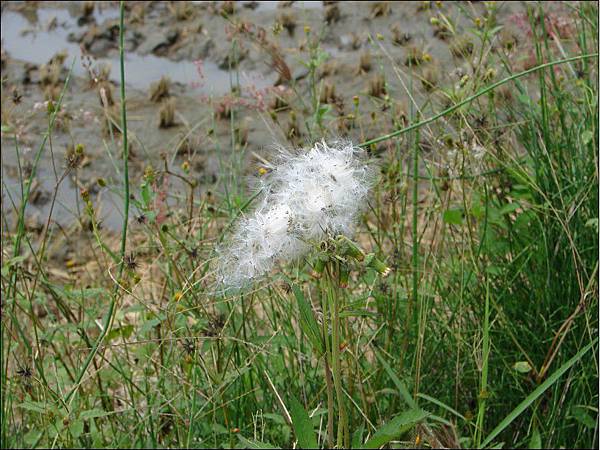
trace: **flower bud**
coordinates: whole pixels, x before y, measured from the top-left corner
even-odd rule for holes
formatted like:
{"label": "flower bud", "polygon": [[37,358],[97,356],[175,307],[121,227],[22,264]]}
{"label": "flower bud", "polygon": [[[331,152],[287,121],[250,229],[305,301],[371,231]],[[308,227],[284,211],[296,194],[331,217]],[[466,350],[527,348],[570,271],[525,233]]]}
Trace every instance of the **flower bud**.
{"label": "flower bud", "polygon": [[359,261],[363,261],[365,257],[363,252],[358,246],[358,245],[343,235],[337,237],[336,242],[339,247],[340,256],[348,256],[355,259]]}
{"label": "flower bud", "polygon": [[347,288],[348,286],[349,274],[350,272],[346,264],[341,264],[339,268],[339,284],[340,288]]}
{"label": "flower bud", "polygon": [[311,276],[316,279],[320,279],[325,268],[325,265],[327,261],[327,257],[323,255],[319,255],[316,260],[313,266],[313,270],[311,272]]}
{"label": "flower bud", "polygon": [[388,276],[391,270],[388,266],[376,257],[374,253],[366,255],[365,262],[365,266],[372,268],[378,272],[384,277]]}

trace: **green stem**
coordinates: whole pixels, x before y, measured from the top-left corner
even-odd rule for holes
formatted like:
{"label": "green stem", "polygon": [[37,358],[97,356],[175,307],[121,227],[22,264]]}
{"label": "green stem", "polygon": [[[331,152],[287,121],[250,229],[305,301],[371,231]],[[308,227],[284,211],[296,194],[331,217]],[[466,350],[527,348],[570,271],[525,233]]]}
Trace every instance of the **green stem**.
{"label": "green stem", "polygon": [[[123,141],[123,149],[124,169],[123,173],[124,179],[124,221],[122,230],[119,268],[117,281],[121,279],[124,267],[124,257],[126,249],[126,241],[129,210],[129,186],[128,163],[128,148],[126,114],[125,80],[124,61],[124,1],[120,1],[120,64],[121,84],[120,88],[121,98],[121,129]],[[84,362],[74,385],[65,398],[65,404],[69,402],[77,391],[82,381],[102,342],[112,327],[119,286],[117,282],[114,293],[112,297],[103,327],[90,353]]]}
{"label": "green stem", "polygon": [[[417,309],[418,305],[419,260],[418,255],[419,248],[418,241],[418,189],[419,185],[417,177],[419,170],[419,142],[420,134],[417,128],[415,140],[413,160],[413,171],[412,216],[412,300],[411,304]],[[420,365],[421,364],[419,355],[417,353],[416,361],[414,395],[416,399],[419,391]],[[409,310],[409,320],[413,320],[414,313]]]}
{"label": "green stem", "polygon": [[323,317],[322,322],[323,332],[323,336],[325,343],[325,353],[324,357],[325,373],[327,397],[328,420],[327,425],[327,431],[328,447],[332,449],[334,445],[333,436],[333,427],[334,429],[333,420],[334,413],[333,394],[333,387],[331,370],[330,365],[331,355],[331,351],[329,338],[328,303],[328,299],[326,295],[321,295],[322,303],[322,307]]}
{"label": "green stem", "polygon": [[341,328],[340,325],[339,311],[340,307],[339,300],[339,295],[335,292],[333,266],[331,263],[326,273],[328,301],[331,308],[332,322],[332,358],[333,376],[338,406],[338,410],[339,417],[337,435],[337,448],[349,448],[349,439],[348,422],[343,393],[341,379],[340,333]]}
{"label": "green stem", "polygon": [[482,355],[481,389],[479,395],[479,406],[475,430],[476,436],[475,442],[477,448],[481,448],[481,440],[483,432],[484,421],[486,405],[487,393],[488,365],[490,349],[490,344],[489,333],[490,329],[489,324],[489,280],[486,283],[486,289],[485,308],[483,334]]}

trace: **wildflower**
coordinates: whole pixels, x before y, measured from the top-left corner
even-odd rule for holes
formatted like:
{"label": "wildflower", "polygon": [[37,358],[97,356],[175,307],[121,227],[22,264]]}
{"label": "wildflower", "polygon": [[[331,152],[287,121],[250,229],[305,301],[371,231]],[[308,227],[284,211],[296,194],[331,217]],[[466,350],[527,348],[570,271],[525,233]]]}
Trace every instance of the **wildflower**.
{"label": "wildflower", "polygon": [[332,235],[350,235],[363,208],[373,179],[373,172],[366,160],[364,151],[347,141],[337,141],[329,145],[323,141],[307,151],[290,153],[280,148],[270,172],[258,178],[258,186],[262,192],[254,212],[240,220],[228,244],[219,249],[220,256],[217,270],[219,283],[228,287],[240,288],[264,276],[278,264],[295,261],[305,256],[323,240]]}

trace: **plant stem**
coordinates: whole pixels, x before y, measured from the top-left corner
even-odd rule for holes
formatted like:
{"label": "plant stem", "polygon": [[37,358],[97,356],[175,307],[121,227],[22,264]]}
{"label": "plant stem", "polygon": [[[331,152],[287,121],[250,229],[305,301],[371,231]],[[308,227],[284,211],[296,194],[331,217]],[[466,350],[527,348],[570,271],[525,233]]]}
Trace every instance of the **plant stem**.
{"label": "plant stem", "polygon": [[324,357],[327,398],[328,417],[327,428],[328,447],[333,449],[333,417],[334,413],[332,376],[329,362],[331,353],[329,337],[328,306],[328,300],[325,295],[321,295],[322,303],[322,307],[323,317],[322,321],[323,331],[323,336],[325,344],[325,353]]}
{"label": "plant stem", "polygon": [[331,308],[332,322],[332,351],[331,355],[332,359],[333,375],[339,412],[338,410],[339,417],[337,435],[337,448],[349,448],[349,438],[348,423],[341,381],[340,335],[339,302],[339,296],[335,291],[335,287],[333,279],[334,274],[332,265],[331,263],[326,273],[328,300]]}
{"label": "plant stem", "polygon": [[[420,310],[418,300],[419,265],[418,251],[419,253],[418,234],[418,189],[419,185],[417,177],[419,170],[419,144],[420,137],[419,128],[416,131],[413,160],[413,181],[412,204],[412,277],[412,304],[414,308]],[[419,391],[420,371],[421,361],[419,355],[417,355],[416,362],[415,377],[414,394],[415,400]],[[409,320],[414,320],[414,312],[409,311]]]}
{"label": "plant stem", "polygon": [[[120,64],[121,84],[120,88],[121,96],[121,118],[122,120],[121,129],[123,141],[123,149],[124,169],[123,173],[124,181],[124,221],[122,231],[118,281],[121,279],[124,267],[124,259],[126,248],[126,240],[128,223],[129,205],[129,198],[128,151],[126,112],[125,82],[124,59],[124,1],[120,2]],[[119,286],[117,282],[109,307],[103,327],[90,353],[87,357],[78,375],[74,385],[65,398],[65,403],[69,402],[77,391],[89,366],[97,353],[100,345],[112,327]]]}

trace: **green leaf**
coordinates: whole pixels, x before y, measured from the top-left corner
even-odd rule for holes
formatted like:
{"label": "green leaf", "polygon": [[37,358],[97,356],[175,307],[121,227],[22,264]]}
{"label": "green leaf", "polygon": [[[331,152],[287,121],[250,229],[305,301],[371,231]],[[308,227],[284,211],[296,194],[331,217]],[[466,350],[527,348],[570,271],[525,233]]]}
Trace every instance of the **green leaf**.
{"label": "green leaf", "polygon": [[575,406],[571,408],[571,414],[576,420],[587,428],[594,429],[596,425],[596,421],[585,411],[584,407],[580,406]]}
{"label": "green leaf", "polygon": [[286,422],[282,415],[273,413],[264,413],[263,416],[264,418],[272,420],[275,423],[280,425],[284,425],[287,423]]}
{"label": "green leaf", "polygon": [[583,144],[586,145],[587,145],[591,142],[593,138],[593,133],[589,130],[587,130],[583,132],[581,136]]}
{"label": "green leaf", "polygon": [[357,430],[354,431],[352,439],[351,448],[355,449],[360,448],[361,448],[364,431],[364,425],[362,422],[360,426]]}
{"label": "green leaf", "polygon": [[459,209],[449,209],[443,212],[443,221],[449,224],[460,225],[462,224],[463,216],[462,211]]}
{"label": "green leaf", "polygon": [[597,218],[592,218],[588,220],[587,220],[585,224],[585,227],[591,228],[595,228],[595,229],[598,234],[599,228],[599,219]]}
{"label": "green leaf", "polygon": [[499,209],[499,214],[504,215],[508,214],[515,211],[521,207],[519,203],[517,202],[511,202],[513,203],[508,203],[503,206]]}
{"label": "green leaf", "polygon": [[73,438],[77,439],[83,434],[84,428],[84,424],[83,420],[79,419],[78,419],[71,422],[68,428]]}
{"label": "green leaf", "polygon": [[364,310],[348,310],[340,312],[340,317],[371,317],[375,318],[379,315],[376,313]]}
{"label": "green leaf", "polygon": [[48,406],[46,403],[31,401],[25,401],[21,403],[16,406],[27,410],[36,412],[41,413],[46,413]]}
{"label": "green leaf", "polygon": [[131,336],[132,333],[134,328],[133,325],[129,324],[122,327],[119,327],[111,330],[107,335],[106,340],[110,341],[121,336],[125,339],[126,339]]}
{"label": "green leaf", "polygon": [[538,429],[536,428],[535,428],[532,433],[531,438],[529,442],[529,449],[541,449],[542,447],[541,441],[541,437]]}
{"label": "green leaf", "polygon": [[440,407],[448,411],[457,417],[464,421],[468,420],[461,414],[457,411],[451,407],[444,403],[439,400],[422,393],[418,393],[417,396],[431,402]]}
{"label": "green leaf", "polygon": [[383,426],[364,444],[364,448],[371,449],[378,448],[384,445],[408,431],[418,423],[427,417],[429,415],[425,411],[418,409],[412,409],[397,416]]}
{"label": "green leaf", "polygon": [[244,437],[238,434],[238,437],[240,441],[243,446],[242,448],[255,449],[273,449],[280,448],[257,440],[251,440]]}
{"label": "green leaf", "polygon": [[298,303],[300,318],[300,327],[311,343],[317,354],[317,356],[321,356],[324,351],[324,346],[317,322],[313,314],[311,306],[307,300],[306,300],[302,291],[297,285],[292,284],[293,291]]}
{"label": "green leaf", "polygon": [[79,418],[83,420],[88,419],[102,417],[103,417],[108,415],[112,413],[97,409],[93,409],[85,411],[84,411],[80,414]]}
{"label": "green leaf", "polygon": [[44,432],[43,430],[39,430],[34,428],[27,433],[25,434],[24,439],[25,444],[27,444],[30,448],[34,448],[38,447],[38,444],[41,439]]}
{"label": "green leaf", "polygon": [[527,373],[531,371],[532,369],[531,365],[526,361],[518,361],[513,365],[513,369],[520,373]]}
{"label": "green leaf", "polygon": [[568,370],[574,365],[598,342],[598,338],[595,339],[564,364],[550,376],[530,394],[510,413],[494,428],[486,438],[481,445],[481,447],[485,447],[503,431],[507,427],[538,398],[550,387]]}
{"label": "green leaf", "polygon": [[388,374],[388,375],[398,390],[403,399],[410,408],[416,409],[417,405],[407,389],[405,384],[400,380],[394,371],[387,362],[379,353],[380,352],[375,351],[375,355]]}
{"label": "green leaf", "polygon": [[13,128],[11,126],[6,124],[2,124],[1,127],[1,132],[4,133],[11,133],[13,132]]}
{"label": "green leaf", "polygon": [[290,413],[295,435],[298,441],[299,448],[317,448],[317,442],[310,417],[301,404],[292,394],[290,397]]}
{"label": "green leaf", "polygon": [[152,194],[151,187],[145,182],[144,182],[141,187],[141,198],[142,196],[143,204],[144,208],[149,208],[152,200]]}

